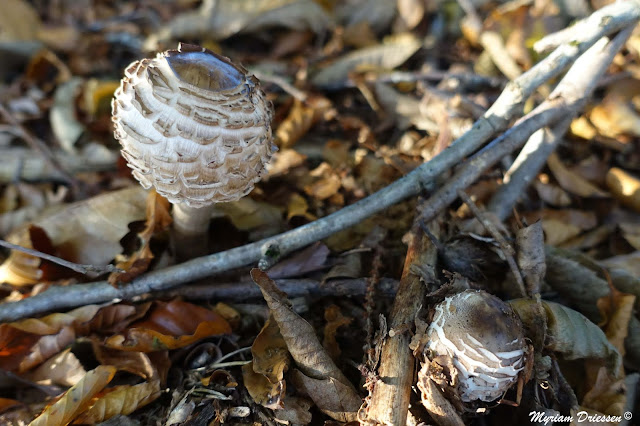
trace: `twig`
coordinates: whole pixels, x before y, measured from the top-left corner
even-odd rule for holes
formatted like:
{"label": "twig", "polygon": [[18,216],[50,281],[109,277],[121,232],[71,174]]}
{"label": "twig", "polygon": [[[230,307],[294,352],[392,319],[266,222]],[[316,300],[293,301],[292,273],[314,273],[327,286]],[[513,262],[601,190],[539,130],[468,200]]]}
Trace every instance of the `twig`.
{"label": "twig", "polygon": [[50,164],[60,175],[74,190],[75,194],[78,192],[79,184],[74,177],[69,174],[62,166],[54,156],[49,147],[42,141],[31,134],[21,123],[16,120],[4,106],[0,102],[0,114],[3,118],[6,121],[17,129],[21,137],[34,151],[38,152],[42,155],[46,162]]}
{"label": "twig", "polygon": [[86,264],[79,264],[65,260],[55,256],[8,242],[4,240],[0,239],[0,246],[13,250],[19,251],[35,257],[44,259],[52,262],[82,274],[100,275],[105,273],[116,272],[125,272],[114,265],[97,266]]}
{"label": "twig", "polygon": [[549,155],[553,152],[567,130],[572,120],[573,115],[555,125],[552,129],[546,127],[535,132],[529,139],[514,162],[505,174],[503,183],[492,197],[486,209],[492,212],[501,220],[505,220],[511,213],[516,203],[527,187],[544,166]]}
{"label": "twig", "polygon": [[601,8],[590,15],[571,26],[546,36],[534,44],[534,50],[539,53],[546,52],[559,46],[582,41],[583,35],[598,26],[606,26],[613,28],[620,29],[627,26],[637,18],[639,13],[640,3],[638,0],[629,0],[625,1],[618,1]]}
{"label": "twig", "polygon": [[[392,337],[390,333],[383,341],[380,366],[377,373],[380,379],[375,382],[365,414],[367,423],[377,424],[404,425],[406,422],[415,367],[415,358],[409,346],[411,338],[411,333],[395,333]],[[409,235],[409,242],[401,280],[389,319],[389,325],[391,329],[397,329],[405,327],[412,329],[416,317],[422,305],[425,291],[425,285],[415,271],[415,266],[422,268],[435,267],[437,256],[437,249],[420,229],[419,220],[416,220]],[[439,228],[437,224],[432,224],[432,232],[439,235]]]}
{"label": "twig", "polygon": [[[313,296],[317,297],[336,296],[361,296],[367,292],[368,280],[364,278],[358,279],[335,279],[329,280],[322,284],[318,281],[310,279],[275,279],[276,285],[290,297]],[[252,282],[241,282],[210,285],[188,285],[166,292],[160,293],[159,297],[173,297],[178,296],[192,300],[206,300],[210,299],[234,301],[245,301],[253,299],[262,299],[262,294],[257,286]],[[396,280],[381,277],[377,284],[377,294],[391,296],[396,293],[398,284]]]}
{"label": "twig", "polygon": [[458,190],[466,188],[478,178],[480,174],[493,165],[503,157],[518,148],[537,130],[551,125],[574,115],[580,110],[595,87],[599,78],[603,75],[614,56],[630,35],[634,25],[623,30],[610,42],[606,37],[602,39],[577,60],[550,95],[549,99],[545,101],[526,116],[519,120],[514,127],[495,140],[463,165],[457,173],[442,187],[432,196],[422,212],[422,218],[426,223],[433,218],[456,199]]}
{"label": "twig", "polygon": [[[105,281],[79,286],[53,287],[35,296],[16,302],[0,305],[0,322],[35,315],[49,310],[69,308],[90,303],[101,303],[116,298],[129,299],[144,293],[165,290],[185,283],[257,262],[267,247],[276,246],[281,253],[287,253],[329,236],[334,233],[352,226],[402,200],[417,194],[437,177],[457,164],[464,158],[475,151],[500,130],[504,129],[519,111],[524,101],[545,81],[556,76],[602,36],[619,29],[621,22],[634,24],[640,17],[640,7],[624,9],[628,15],[603,22],[598,26],[587,28],[580,35],[580,42],[562,45],[539,63],[507,86],[495,103],[471,129],[435,158],[372,195],[323,218],[279,235],[237,248],[196,259],[164,269],[145,274],[121,289],[115,289]],[[576,81],[575,89],[564,77],[563,91],[556,90],[549,100],[531,113],[513,129],[494,141],[493,155],[503,155],[512,151],[537,130],[550,124],[574,110],[591,91],[583,82],[584,76],[592,76],[594,69],[604,68],[609,62],[598,61],[597,67],[589,61],[580,61],[572,75]],[[465,188],[475,180],[481,171],[474,173],[467,168],[459,173],[430,200],[425,217],[432,218],[456,198],[456,190]],[[468,161],[472,170],[479,161],[477,157]],[[620,47],[620,42],[608,46],[609,50]],[[561,99],[565,94],[570,96],[568,101]],[[485,166],[493,164],[485,158]]]}
{"label": "twig", "polygon": [[462,201],[466,204],[474,215],[498,243],[505,257],[515,279],[521,297],[526,297],[527,294],[522,276],[518,267],[514,259],[515,251],[502,235],[493,223],[478,207],[465,191],[461,190],[458,190],[458,195]]}

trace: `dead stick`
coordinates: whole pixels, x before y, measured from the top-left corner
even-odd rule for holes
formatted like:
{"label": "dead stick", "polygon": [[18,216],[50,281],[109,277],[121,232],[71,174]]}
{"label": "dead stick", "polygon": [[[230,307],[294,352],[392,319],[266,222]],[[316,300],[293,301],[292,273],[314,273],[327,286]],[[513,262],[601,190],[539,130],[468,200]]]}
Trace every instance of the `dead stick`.
{"label": "dead stick", "polygon": [[[406,421],[414,375],[415,359],[409,345],[412,336],[406,332],[387,336],[383,343],[380,366],[378,370],[379,379],[374,385],[367,411],[365,415],[367,422],[394,425],[405,425]],[[434,266],[437,258],[437,250],[416,221],[409,234],[409,243],[401,280],[390,316],[389,324],[392,330],[402,329],[407,326],[412,329],[416,315],[421,307],[425,292],[425,286],[416,272],[415,266],[423,267]],[[431,230],[433,234],[440,235],[434,220]]]}

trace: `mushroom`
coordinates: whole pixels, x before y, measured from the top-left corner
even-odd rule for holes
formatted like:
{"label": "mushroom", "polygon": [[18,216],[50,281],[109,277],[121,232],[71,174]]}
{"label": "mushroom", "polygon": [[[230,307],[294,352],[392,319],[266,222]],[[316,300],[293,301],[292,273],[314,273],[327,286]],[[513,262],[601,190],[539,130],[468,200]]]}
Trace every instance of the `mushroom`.
{"label": "mushroom", "polygon": [[[427,330],[428,343],[425,348],[427,356],[430,360],[450,366],[447,381],[453,388],[453,397],[465,403],[480,401],[489,403],[499,398],[517,381],[519,372],[524,369],[527,347],[521,322],[510,306],[498,298],[484,291],[468,290],[449,297],[436,306],[433,320]],[[431,377],[437,382],[442,382],[442,377]],[[443,369],[430,368],[433,373]]]}
{"label": "mushroom", "polygon": [[136,61],[129,65],[112,102],[112,117],[115,137],[122,146],[121,152],[136,178],[145,189],[152,187],[173,204],[173,235],[177,258],[182,260],[206,253],[208,240],[206,236],[214,203],[235,201],[248,194],[264,173],[266,164],[277,149],[272,142],[271,120],[273,113],[272,107],[259,85],[259,81],[244,68],[202,47],[181,43],[177,49],[159,53],[155,58]]}

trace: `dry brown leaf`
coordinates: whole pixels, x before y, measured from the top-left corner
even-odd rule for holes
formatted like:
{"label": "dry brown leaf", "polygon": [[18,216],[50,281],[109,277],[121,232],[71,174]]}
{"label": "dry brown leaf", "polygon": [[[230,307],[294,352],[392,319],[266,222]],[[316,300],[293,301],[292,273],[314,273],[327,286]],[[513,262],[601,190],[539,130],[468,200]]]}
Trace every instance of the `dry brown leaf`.
{"label": "dry brown leaf", "polygon": [[287,204],[287,220],[291,220],[293,217],[300,216],[305,218],[310,221],[316,220],[316,217],[308,211],[309,206],[305,198],[294,191],[291,195]]}
{"label": "dry brown leaf", "polygon": [[271,315],[254,341],[251,348],[253,359],[253,369],[256,373],[264,375],[270,382],[274,384],[282,380],[284,376],[284,372],[288,369],[290,361],[290,356],[285,342],[280,332],[278,325]]}
{"label": "dry brown leaf", "polygon": [[336,339],[336,335],[339,328],[349,324],[352,322],[353,318],[344,316],[341,311],[339,306],[332,304],[325,309],[324,317],[327,322],[324,329],[324,333],[323,346],[334,360],[339,360],[341,352],[340,348]]}
{"label": "dry brown leaf", "polygon": [[640,136],[640,117],[637,112],[633,110],[629,102],[621,96],[609,94],[604,100],[593,108],[590,114],[590,120],[602,135],[613,138],[617,138],[621,135],[627,135]]}
{"label": "dry brown leaf", "polygon": [[26,378],[40,384],[47,385],[53,384],[68,387],[72,386],[78,383],[86,373],[84,368],[73,353],[67,348],[58,354],[50,358],[44,362],[34,370],[25,375]]}
{"label": "dry brown leaf", "polygon": [[609,195],[581,177],[581,176],[573,172],[566,168],[555,152],[548,157],[547,164],[556,179],[562,188],[571,193],[584,197],[607,197]]}
{"label": "dry brown leaf", "polygon": [[285,278],[299,276],[303,275],[309,272],[316,271],[324,268],[330,251],[326,245],[320,242],[317,242],[279,262],[267,271],[268,275],[273,279]]}
{"label": "dry brown leaf", "polygon": [[93,403],[89,409],[81,414],[72,424],[93,424],[105,421],[117,415],[127,415],[144,406],[158,398],[161,394],[159,381],[153,381],[132,385],[127,385],[119,386],[109,389],[107,393],[101,396]]}
{"label": "dry brown leaf", "polygon": [[326,67],[316,73],[311,80],[314,85],[321,86],[328,86],[344,83],[348,78],[348,73],[359,68],[368,67],[372,68],[393,69],[403,63],[417,51],[421,46],[421,42],[411,34],[405,33],[387,39],[380,45],[360,49],[345,55]]}
{"label": "dry brown leaf", "polygon": [[224,318],[212,311],[189,303],[175,300],[168,303],[157,301],[148,318],[132,324],[121,334],[115,335],[106,339],[105,345],[110,348],[131,351],[150,352],[183,347],[204,338],[222,334],[231,334],[231,328]]}
{"label": "dry brown leaf", "polygon": [[252,279],[259,286],[268,305],[271,313],[278,324],[281,334],[285,341],[288,349],[299,369],[297,375],[308,391],[309,395],[323,412],[340,421],[345,421],[355,420],[361,401],[353,386],[338,368],[319,342],[311,325],[292,310],[285,294],[281,292],[267,274],[255,267],[251,272]]}
{"label": "dry brown leaf", "polygon": [[322,163],[317,168],[310,172],[310,176],[317,178],[319,178],[312,183],[304,186],[305,193],[319,200],[324,200],[336,194],[339,189],[341,188],[342,182],[339,176],[331,167],[328,163]]}
{"label": "dry brown leaf", "polygon": [[331,102],[325,97],[318,95],[313,95],[303,102],[297,99],[295,99],[287,117],[281,123],[275,133],[275,141],[278,146],[283,149],[291,148],[296,142],[308,132],[310,128],[326,115],[332,108]]}
{"label": "dry brown leaf", "polygon": [[333,26],[331,18],[317,3],[311,0],[205,0],[199,11],[181,14],[174,18],[170,24],[152,37],[148,39],[146,45],[154,48],[158,40],[193,38],[203,36],[209,39],[218,40],[224,39],[234,34],[256,32],[266,28],[279,26],[299,30],[310,29],[316,33],[320,33]]}
{"label": "dry brown leaf", "polygon": [[73,342],[76,336],[74,329],[76,325],[90,320],[100,308],[98,305],[89,305],[69,312],[52,314],[39,319],[30,318],[12,323],[0,324],[0,359],[4,369],[25,372],[59,352],[66,346]]}
{"label": "dry brown leaf", "polygon": [[215,214],[219,214],[228,217],[236,228],[240,230],[250,230],[258,228],[269,228],[270,230],[279,231],[282,226],[282,212],[280,208],[265,202],[257,201],[249,197],[245,197],[237,201],[226,203],[221,203],[215,207]]}
{"label": "dry brown leaf", "polygon": [[44,412],[31,422],[30,426],[37,426],[66,425],[86,409],[95,395],[103,389],[111,381],[117,370],[114,366],[98,366],[97,368],[88,372],[77,384],[72,387],[57,401],[46,409]]}
{"label": "dry brown leaf", "polygon": [[286,389],[286,382],[282,380],[272,383],[265,375],[255,372],[253,368],[253,362],[242,366],[243,381],[246,388],[254,402],[263,406],[275,410],[283,409],[283,401]]}
{"label": "dry brown leaf", "polygon": [[[624,356],[625,353],[624,342],[628,334],[629,321],[634,314],[635,295],[623,293],[612,287],[610,295],[598,299],[597,304],[603,319],[603,321],[600,325],[605,331],[607,338],[618,350]],[[590,407],[597,409],[597,407]]]}
{"label": "dry brown leaf", "polygon": [[397,5],[398,15],[394,24],[394,32],[408,31],[416,27],[423,19],[425,11],[425,2],[422,0],[398,0]]}
{"label": "dry brown leaf", "polygon": [[158,373],[155,367],[150,360],[149,355],[141,352],[137,352],[123,351],[106,347],[94,341],[93,344],[93,351],[97,360],[104,365],[113,365],[120,371],[126,371],[139,376],[148,381],[152,381],[157,379]]}
{"label": "dry brown leaf", "polygon": [[292,169],[302,165],[307,157],[292,149],[282,149],[275,153],[271,163],[267,165],[268,173],[267,179],[283,175]]}
{"label": "dry brown leaf", "polygon": [[640,224],[632,223],[623,223],[618,224],[624,238],[627,242],[637,250],[640,250]]}
{"label": "dry brown leaf", "polygon": [[613,167],[609,170],[606,176],[606,184],[614,197],[637,212],[640,212],[640,179],[628,173],[621,169]]}
{"label": "dry brown leaf", "polygon": [[620,255],[611,257],[600,261],[601,264],[609,268],[617,268],[622,269],[635,276],[640,276],[640,251],[636,251],[625,255]]}
{"label": "dry brown leaf", "polygon": [[0,41],[36,41],[38,31],[42,24],[37,12],[27,1],[21,0],[5,0],[3,3],[3,10],[0,16]]}
{"label": "dry brown leaf", "polygon": [[600,367],[597,372],[595,382],[591,385],[589,390],[585,395],[580,406],[592,411],[596,411],[605,415],[618,416],[622,416],[626,401],[626,391],[624,383],[624,377],[617,378],[610,374],[605,367]]}
{"label": "dry brown leaf", "polygon": [[298,369],[294,369],[291,374],[291,380],[293,384],[311,398],[316,405],[321,411],[337,421],[344,422],[351,422],[357,420],[357,412],[362,404],[362,400],[355,392],[351,385],[347,385],[332,377],[320,379],[307,376]]}
{"label": "dry brown leaf", "polygon": [[305,425],[311,422],[312,416],[308,409],[313,405],[308,399],[294,396],[285,396],[283,402],[283,408],[274,412],[275,417],[282,422],[289,422],[289,424],[300,425]]}
{"label": "dry brown leaf", "polygon": [[571,203],[571,199],[567,192],[558,186],[554,184],[548,183],[544,183],[538,180],[537,180],[532,183],[537,192],[539,197],[546,203],[554,206],[563,207],[569,206]]}
{"label": "dry brown leaf", "polygon": [[145,228],[137,235],[141,245],[139,249],[130,256],[118,261],[116,266],[126,272],[114,272],[109,276],[108,280],[111,285],[115,286],[119,283],[127,283],[146,271],[154,256],[150,248],[150,243],[151,239],[156,233],[164,231],[168,229],[172,222],[172,218],[169,209],[170,205],[169,201],[154,190],[149,192],[146,203],[146,221]]}
{"label": "dry brown leaf", "polygon": [[[88,264],[100,266],[105,265],[121,252],[120,239],[129,232],[128,224],[144,218],[146,191],[137,185],[129,188],[100,195],[90,199],[71,204],[53,213],[35,221],[33,224],[43,229],[60,256],[66,260],[82,264]],[[43,274],[39,267],[42,260],[20,252],[12,251],[9,257],[0,267],[0,280],[15,285],[33,284],[39,281]],[[6,239],[10,242],[33,249],[28,227],[25,226],[11,233]]]}
{"label": "dry brown leaf", "polygon": [[375,88],[376,98],[387,113],[392,114],[395,118],[396,124],[400,130],[405,130],[413,125],[420,130],[424,130],[433,134],[438,134],[440,130],[439,125],[430,117],[424,114],[419,100],[413,96],[402,94],[384,83],[376,83]]}

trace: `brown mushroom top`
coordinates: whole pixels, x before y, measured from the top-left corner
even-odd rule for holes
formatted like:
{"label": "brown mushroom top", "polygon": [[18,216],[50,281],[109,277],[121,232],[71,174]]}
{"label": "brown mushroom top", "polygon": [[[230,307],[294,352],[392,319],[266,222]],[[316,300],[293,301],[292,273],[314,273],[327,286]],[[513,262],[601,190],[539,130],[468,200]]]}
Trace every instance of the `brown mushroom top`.
{"label": "brown mushroom top", "polygon": [[524,359],[526,348],[521,321],[511,307],[498,298],[484,291],[468,290],[447,298],[443,302],[436,306],[434,318],[427,331],[429,342],[426,348],[431,358],[438,356],[449,356],[457,370],[459,398],[464,402],[479,400],[488,402],[497,399],[509,389],[517,379],[518,374],[524,367]]}
{"label": "brown mushroom top", "polygon": [[256,79],[240,66],[235,65],[228,59],[198,46],[180,44],[178,49],[159,53],[156,58],[137,61],[128,66],[112,104],[112,119],[115,128],[114,134],[122,146],[122,153],[132,170],[133,176],[146,188],[153,187],[173,203],[184,203],[191,207],[202,207],[215,202],[234,201],[249,193],[265,171],[265,166],[276,149],[272,142],[271,122],[273,111]]}

